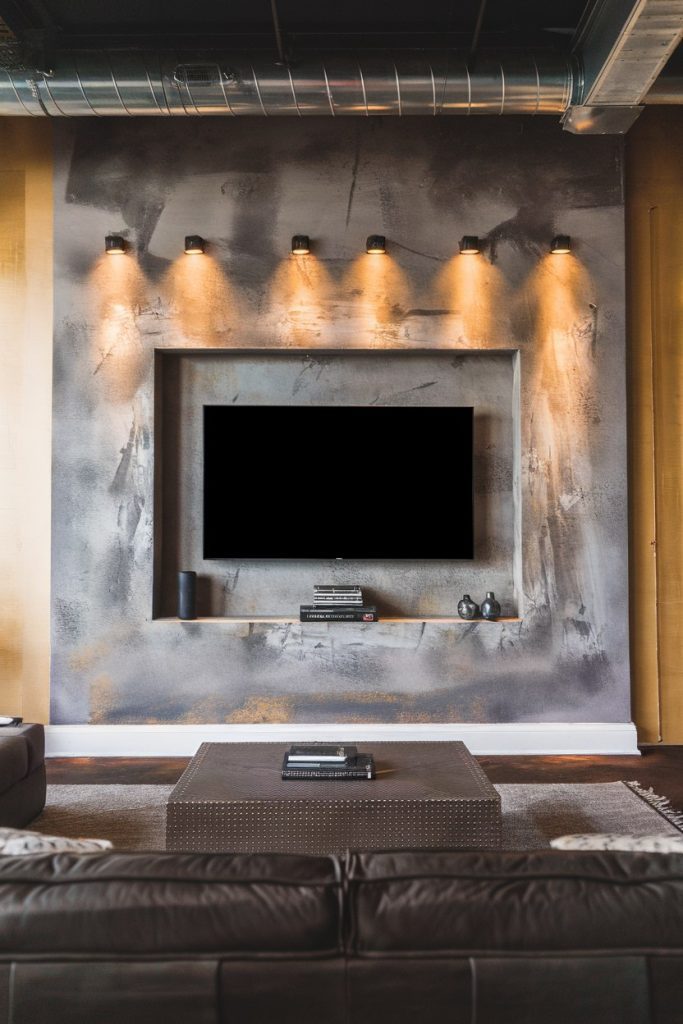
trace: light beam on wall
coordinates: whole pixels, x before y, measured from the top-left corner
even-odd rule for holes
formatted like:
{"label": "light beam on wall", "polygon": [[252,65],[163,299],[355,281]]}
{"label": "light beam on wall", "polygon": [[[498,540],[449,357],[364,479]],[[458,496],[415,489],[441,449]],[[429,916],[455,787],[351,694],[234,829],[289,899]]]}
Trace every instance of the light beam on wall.
{"label": "light beam on wall", "polygon": [[163,280],[163,292],[169,297],[171,313],[168,329],[174,328],[178,332],[173,343],[181,345],[189,342],[210,348],[227,344],[231,338],[233,330],[242,323],[240,293],[232,287],[222,265],[209,251],[200,259],[195,256],[186,260],[182,254],[171,265]]}
{"label": "light beam on wall", "polygon": [[96,328],[91,335],[92,387],[105,389],[110,403],[128,404],[137,392],[149,367],[150,353],[142,342],[140,326],[142,312],[147,306],[146,281],[133,252],[124,259],[110,259],[107,250],[94,265],[88,279],[89,290],[96,310]]}
{"label": "light beam on wall", "polygon": [[316,347],[322,344],[321,339],[334,324],[335,301],[333,285],[326,266],[312,253],[305,258],[285,258],[280,263],[268,284],[267,301],[270,309],[281,311],[277,318],[275,329],[277,343],[282,345]]}

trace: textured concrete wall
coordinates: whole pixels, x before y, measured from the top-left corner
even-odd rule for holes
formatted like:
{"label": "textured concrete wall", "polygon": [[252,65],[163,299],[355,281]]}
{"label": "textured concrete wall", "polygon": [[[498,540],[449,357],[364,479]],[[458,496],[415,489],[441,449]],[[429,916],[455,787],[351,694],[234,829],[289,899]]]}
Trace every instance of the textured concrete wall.
{"label": "textured concrete wall", "polygon": [[[60,126],[56,186],[56,321],[54,402],[53,719],[58,722],[237,721],[619,721],[629,719],[625,478],[623,219],[620,142],[609,138],[575,138],[544,121],[314,120],[299,122],[91,122]],[[441,350],[466,369],[476,404],[485,405],[501,377],[494,415],[510,425],[480,450],[480,492],[491,517],[472,564],[410,566],[409,587],[396,565],[372,570],[375,597],[395,614],[449,614],[463,589],[478,590],[489,572],[519,622],[492,624],[299,625],[210,622],[187,624],[152,616],[156,539],[157,609],[169,611],[169,572],[195,550],[181,523],[196,514],[180,464],[175,512],[163,521],[163,486],[155,499],[155,350],[287,349],[291,355],[276,371],[266,358],[226,357],[208,378],[222,395],[239,378],[259,400],[311,387],[309,397],[379,392],[381,380],[418,401]],[[213,611],[252,612],[272,580],[281,612],[294,611],[315,578],[365,579],[367,570],[352,564],[261,567],[209,563],[192,566],[212,578]],[[325,370],[324,350],[369,349],[370,380],[360,387],[335,356],[333,374]],[[135,251],[122,259],[100,255],[106,231],[125,232]],[[287,256],[291,234],[304,231],[314,239],[314,255],[301,261]],[[489,236],[485,256],[455,255],[463,232]],[[385,232],[391,252],[379,260],[362,254],[366,234]],[[213,243],[204,258],[182,255],[183,235],[201,233]],[[575,255],[548,256],[549,239],[559,230],[576,238]],[[157,411],[160,420],[175,385],[158,372]],[[458,393],[446,358],[436,378],[442,393]],[[177,391],[180,414],[208,382]],[[200,379],[207,366],[200,358],[175,370]],[[391,362],[383,349],[426,354]]]}

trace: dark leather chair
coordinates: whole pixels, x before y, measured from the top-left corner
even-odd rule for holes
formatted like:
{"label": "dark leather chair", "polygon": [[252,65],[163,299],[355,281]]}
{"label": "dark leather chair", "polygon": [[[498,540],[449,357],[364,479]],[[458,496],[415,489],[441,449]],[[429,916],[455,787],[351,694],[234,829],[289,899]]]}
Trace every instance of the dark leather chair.
{"label": "dark leather chair", "polygon": [[17,726],[0,728],[0,827],[23,827],[39,815],[45,805],[46,791],[44,726],[36,724],[25,724]]}
{"label": "dark leather chair", "polygon": [[267,1024],[589,1024],[679,1024],[683,1019],[683,856],[547,851],[532,853],[422,852],[352,853],[344,865],[336,859],[281,855],[113,854],[0,858],[0,1024]]}

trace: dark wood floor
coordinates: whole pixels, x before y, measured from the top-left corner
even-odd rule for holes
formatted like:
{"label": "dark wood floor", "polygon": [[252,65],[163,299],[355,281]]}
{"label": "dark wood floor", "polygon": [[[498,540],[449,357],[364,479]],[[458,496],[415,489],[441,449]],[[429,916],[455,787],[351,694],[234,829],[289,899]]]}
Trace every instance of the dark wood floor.
{"label": "dark wood floor", "polygon": [[[601,782],[635,780],[668,798],[676,809],[683,811],[683,746],[647,746],[641,748],[642,756],[485,756],[477,758],[493,783]],[[53,758],[48,760],[48,783],[76,784],[175,784],[188,762],[186,758]]]}

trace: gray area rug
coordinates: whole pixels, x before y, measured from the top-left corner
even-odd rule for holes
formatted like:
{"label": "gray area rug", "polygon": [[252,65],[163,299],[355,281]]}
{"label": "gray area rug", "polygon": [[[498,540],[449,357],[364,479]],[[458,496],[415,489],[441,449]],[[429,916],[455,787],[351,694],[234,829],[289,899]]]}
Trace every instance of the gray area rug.
{"label": "gray area rug", "polygon": [[[551,839],[565,834],[607,832],[636,835],[667,835],[680,833],[681,816],[671,811],[666,800],[631,783],[616,782],[600,784],[499,785],[495,787],[501,796],[504,822],[503,847],[512,850],[537,849],[548,845]],[[158,785],[52,785],[48,789],[46,810],[29,828],[48,834],[88,838],[105,838],[111,840],[116,848],[130,850],[163,850],[165,846],[165,803],[173,787]]]}

